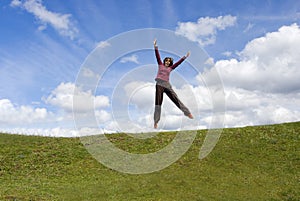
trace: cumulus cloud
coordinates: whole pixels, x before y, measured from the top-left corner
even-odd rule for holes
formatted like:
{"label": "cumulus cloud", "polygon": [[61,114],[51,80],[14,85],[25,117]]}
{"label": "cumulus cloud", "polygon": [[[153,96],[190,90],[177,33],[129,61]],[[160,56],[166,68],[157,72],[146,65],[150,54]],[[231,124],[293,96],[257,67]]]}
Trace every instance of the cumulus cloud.
{"label": "cumulus cloud", "polygon": [[[44,101],[49,104],[56,106],[68,112],[72,112],[74,110],[77,112],[85,112],[90,110],[97,109],[109,106],[109,98],[106,96],[101,95],[97,96],[94,96],[90,90],[88,91],[84,91],[77,87],[76,87],[74,83],[61,83],[60,85],[55,88],[47,98],[44,98]],[[74,94],[76,94],[76,107],[74,107],[73,102]],[[90,102],[94,103],[93,104],[93,105],[86,104]]]}
{"label": "cumulus cloud", "polygon": [[111,118],[111,114],[108,112],[104,110],[96,110],[95,113],[96,118],[98,122],[99,123],[103,123],[109,121]]}
{"label": "cumulus cloud", "polygon": [[13,104],[10,100],[6,99],[1,99],[0,102],[0,125],[3,124],[4,126],[7,125],[21,125],[31,123],[35,123],[40,122],[46,120],[49,116],[49,114],[46,108],[35,108],[31,106],[24,105],[18,106]]}
{"label": "cumulus cloud", "polygon": [[[274,32],[268,33],[265,36],[251,40],[240,53],[237,59],[220,60],[215,62],[213,68],[207,70],[198,75],[198,80],[204,80],[210,86],[217,84],[215,80],[216,72],[218,72],[224,84],[226,96],[226,105],[225,126],[230,127],[248,125],[253,125],[299,121],[300,117],[299,105],[300,101],[300,82],[299,78],[300,74],[300,60],[298,55],[300,55],[300,28],[296,23],[289,26],[283,26]],[[210,119],[207,116],[206,120]]]}
{"label": "cumulus cloud", "polygon": [[137,81],[133,81],[128,83],[124,86],[125,93],[129,100],[129,104],[132,104],[137,106],[139,110],[146,110],[151,106],[153,105],[155,89],[155,87],[154,83]]}
{"label": "cumulus cloud", "polygon": [[290,122],[294,121],[299,120],[300,116],[300,112],[299,111],[291,110],[287,108],[283,105],[269,105],[265,107],[255,108],[254,110],[256,118],[257,117],[259,124],[277,123],[284,122]]}
{"label": "cumulus cloud", "polygon": [[[0,99],[0,132],[15,133],[31,135],[56,136],[72,137],[85,135],[109,133],[114,132],[103,127],[106,124],[111,120],[111,114],[104,109],[109,105],[109,99],[105,96],[95,96],[89,91],[82,91],[72,83],[61,83],[53,90],[49,96],[43,99],[45,103],[54,106],[54,110],[50,112],[45,108],[40,108],[29,105],[23,105],[19,106],[14,104],[8,99]],[[77,106],[73,111],[73,102],[74,92],[75,90],[78,98]],[[76,112],[76,116],[79,123],[78,125],[74,125],[74,117],[72,111]],[[96,125],[89,126],[93,119],[97,121]],[[94,103],[91,107],[86,102],[90,102]],[[98,125],[102,126],[103,128],[99,129]],[[94,114],[90,115],[90,111]]]}
{"label": "cumulus cloud", "polygon": [[216,18],[207,17],[203,17],[199,18],[197,22],[179,22],[175,32],[176,34],[184,36],[187,38],[192,41],[198,42],[201,46],[205,46],[207,45],[214,44],[216,39],[217,31],[226,29],[228,27],[234,26],[236,22],[236,17],[229,15],[225,15],[227,16],[220,16]]}
{"label": "cumulus cloud", "polygon": [[252,91],[260,91],[272,93],[294,93],[300,90],[300,67],[299,69],[300,61],[300,29],[297,24],[293,24],[290,26],[283,26],[277,32],[268,33],[263,37],[257,38],[249,42],[240,53],[240,58],[238,59],[220,60],[216,62],[214,68],[203,73],[208,83],[213,84],[214,82],[214,70],[217,70],[220,74],[225,85],[228,86],[241,88]]}
{"label": "cumulus cloud", "polygon": [[[108,96],[98,95],[93,95],[90,90],[86,91],[77,86],[73,83],[61,83],[54,89],[48,97],[44,98],[45,103],[55,106],[58,110],[57,114],[60,118],[59,121],[63,128],[68,128],[68,126],[74,127],[76,126],[77,130],[80,130],[88,128],[95,129],[100,126],[104,129],[106,123],[112,119],[111,113],[107,109],[110,104]],[[72,123],[69,122],[72,120]]]}
{"label": "cumulus cloud", "polygon": [[12,0],[10,5],[13,7],[20,7],[30,13],[34,15],[34,16],[39,22],[41,24],[38,29],[42,30],[46,29],[48,24],[51,26],[62,35],[70,37],[71,39],[75,39],[74,38],[78,32],[78,30],[71,19],[71,14],[63,14],[50,11],[42,4],[42,0],[27,0],[23,1],[19,0]]}

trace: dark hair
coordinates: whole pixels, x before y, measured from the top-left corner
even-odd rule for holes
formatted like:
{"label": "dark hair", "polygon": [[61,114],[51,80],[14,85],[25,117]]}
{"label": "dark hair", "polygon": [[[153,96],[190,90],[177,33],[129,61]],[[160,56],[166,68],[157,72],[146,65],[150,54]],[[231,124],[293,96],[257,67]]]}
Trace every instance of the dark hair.
{"label": "dark hair", "polygon": [[173,64],[173,58],[169,57],[165,57],[167,58],[164,58],[163,63],[164,63],[164,65],[166,60],[170,60],[170,66],[174,65]]}

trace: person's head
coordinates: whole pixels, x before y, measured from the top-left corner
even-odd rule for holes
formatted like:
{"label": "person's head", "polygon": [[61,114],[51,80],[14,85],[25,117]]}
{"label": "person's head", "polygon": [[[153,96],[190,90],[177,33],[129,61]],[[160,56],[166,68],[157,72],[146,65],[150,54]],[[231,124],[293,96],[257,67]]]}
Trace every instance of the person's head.
{"label": "person's head", "polygon": [[173,58],[169,57],[166,57],[166,59],[165,57],[163,61],[164,65],[168,67],[173,65]]}

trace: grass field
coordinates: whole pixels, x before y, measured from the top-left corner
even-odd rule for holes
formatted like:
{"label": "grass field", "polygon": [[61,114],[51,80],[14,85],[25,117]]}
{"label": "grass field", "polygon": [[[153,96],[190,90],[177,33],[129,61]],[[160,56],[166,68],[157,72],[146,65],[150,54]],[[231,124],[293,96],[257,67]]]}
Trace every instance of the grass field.
{"label": "grass field", "polygon": [[[270,201],[281,200],[300,201],[300,122],[283,124],[229,129],[224,129],[218,143],[212,152],[203,160],[198,159],[199,150],[207,132],[206,130],[199,131],[193,144],[188,151],[175,163],[160,171],[148,174],[133,175],[121,173],[107,168],[97,161],[90,155],[82,144],[79,138],[57,138],[0,134],[0,200],[64,200],[69,201],[84,200],[88,201],[115,200],[168,201],[225,200],[232,201],[237,200]],[[139,153],[151,152],[164,146],[172,140],[176,133],[160,133],[157,137],[145,140],[140,140],[121,134],[114,134],[109,136],[110,140],[123,149]]]}

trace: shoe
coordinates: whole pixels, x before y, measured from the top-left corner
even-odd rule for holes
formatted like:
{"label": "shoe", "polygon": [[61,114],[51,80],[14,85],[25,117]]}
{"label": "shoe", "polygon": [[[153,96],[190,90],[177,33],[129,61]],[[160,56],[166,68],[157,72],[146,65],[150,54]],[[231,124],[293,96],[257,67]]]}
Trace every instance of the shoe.
{"label": "shoe", "polygon": [[190,119],[194,119],[193,115],[191,113],[186,116],[190,118]]}
{"label": "shoe", "polygon": [[156,130],[158,126],[157,123],[154,123],[154,127]]}

